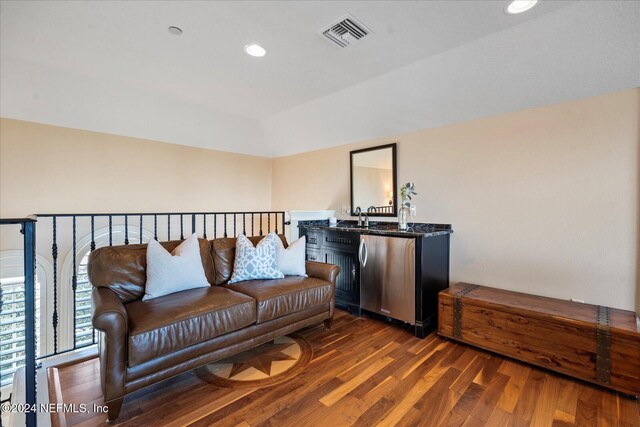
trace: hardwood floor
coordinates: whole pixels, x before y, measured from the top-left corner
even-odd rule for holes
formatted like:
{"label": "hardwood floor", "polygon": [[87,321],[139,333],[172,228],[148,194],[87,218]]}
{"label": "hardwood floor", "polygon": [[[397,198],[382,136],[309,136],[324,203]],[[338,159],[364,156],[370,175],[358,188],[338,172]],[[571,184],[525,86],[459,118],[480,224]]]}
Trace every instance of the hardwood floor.
{"label": "hardwood floor", "polygon": [[[356,318],[338,309],[332,330],[326,331],[321,325],[300,332],[314,348],[313,359],[302,373],[291,380],[274,386],[251,390],[217,388],[200,380],[190,372],[140,391],[125,399],[118,425],[127,426],[258,426],[418,426],[571,426],[640,426],[640,402],[607,390],[444,339],[432,334],[422,341],[399,327],[365,317]],[[102,405],[97,359],[92,359],[76,365],[60,367],[57,372],[64,403]],[[66,424],[84,426],[107,425],[104,414],[88,413],[67,413]]]}

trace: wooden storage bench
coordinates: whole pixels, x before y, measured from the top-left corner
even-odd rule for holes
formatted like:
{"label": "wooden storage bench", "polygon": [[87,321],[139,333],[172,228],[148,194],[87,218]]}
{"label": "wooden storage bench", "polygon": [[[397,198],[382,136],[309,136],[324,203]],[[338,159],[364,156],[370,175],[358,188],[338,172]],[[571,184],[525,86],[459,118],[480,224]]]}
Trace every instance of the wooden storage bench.
{"label": "wooden storage bench", "polygon": [[616,390],[635,396],[640,396],[640,337],[634,312],[537,296],[464,283],[459,283],[439,293],[438,333],[443,336]]}

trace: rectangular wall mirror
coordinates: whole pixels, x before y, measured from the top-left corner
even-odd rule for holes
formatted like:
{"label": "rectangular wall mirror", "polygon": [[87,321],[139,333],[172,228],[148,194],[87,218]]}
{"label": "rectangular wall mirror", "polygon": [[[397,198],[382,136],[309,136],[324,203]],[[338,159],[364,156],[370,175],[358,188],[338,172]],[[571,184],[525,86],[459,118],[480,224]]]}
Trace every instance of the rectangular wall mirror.
{"label": "rectangular wall mirror", "polygon": [[355,217],[357,207],[360,207],[362,212],[372,216],[397,216],[396,173],[396,143],[352,151],[350,153],[351,203],[351,215]]}

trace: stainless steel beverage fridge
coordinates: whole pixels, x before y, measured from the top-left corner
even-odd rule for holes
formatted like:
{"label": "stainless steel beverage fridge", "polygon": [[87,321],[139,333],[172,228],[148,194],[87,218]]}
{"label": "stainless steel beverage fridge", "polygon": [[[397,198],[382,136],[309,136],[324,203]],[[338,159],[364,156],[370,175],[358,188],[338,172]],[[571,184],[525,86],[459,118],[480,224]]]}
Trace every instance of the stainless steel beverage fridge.
{"label": "stainless steel beverage fridge", "polygon": [[360,300],[361,308],[373,312],[414,325],[415,321],[415,297],[416,293],[415,268],[415,238],[407,238],[370,235],[362,235],[358,254],[361,272]]}

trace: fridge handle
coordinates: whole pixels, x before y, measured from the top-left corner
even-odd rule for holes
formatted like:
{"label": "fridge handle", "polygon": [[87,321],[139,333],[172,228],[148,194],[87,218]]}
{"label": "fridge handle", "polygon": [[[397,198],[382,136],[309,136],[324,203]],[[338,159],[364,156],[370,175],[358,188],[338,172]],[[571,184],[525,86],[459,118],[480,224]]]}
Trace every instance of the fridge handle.
{"label": "fridge handle", "polygon": [[358,255],[359,261],[362,266],[364,266],[363,257],[362,258],[363,253],[364,241],[365,240],[361,239],[358,251]]}
{"label": "fridge handle", "polygon": [[366,266],[368,257],[368,250],[366,246],[366,244],[364,240],[362,240],[363,246],[363,251],[364,257],[362,265],[364,267]]}

